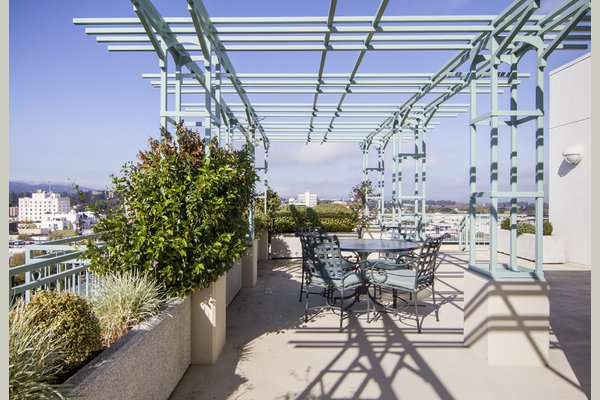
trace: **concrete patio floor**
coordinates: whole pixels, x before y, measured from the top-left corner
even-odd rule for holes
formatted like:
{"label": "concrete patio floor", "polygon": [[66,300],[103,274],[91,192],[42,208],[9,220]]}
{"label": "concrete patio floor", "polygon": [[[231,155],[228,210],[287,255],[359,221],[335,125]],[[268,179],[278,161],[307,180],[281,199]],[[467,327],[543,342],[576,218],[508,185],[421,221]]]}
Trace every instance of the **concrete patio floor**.
{"label": "concrete patio floor", "polygon": [[[304,323],[304,302],[298,302],[300,275],[300,259],[259,262],[259,282],[254,288],[242,290],[227,309],[227,344],[216,365],[190,366],[170,399],[515,399],[584,399],[589,396],[589,337],[590,333],[589,268],[568,264],[546,267],[551,286],[551,326],[549,364],[545,367],[491,367],[463,345],[463,299],[462,286],[467,254],[456,250],[456,245],[445,245],[440,255],[442,262],[437,273],[436,293],[442,298],[438,323],[433,313],[424,317],[423,333],[418,335],[412,313],[400,318],[385,314],[368,324],[366,314],[354,314],[344,321],[344,332],[338,332],[339,315],[330,310],[315,310],[308,322]],[[311,296],[312,305],[322,304],[322,300],[316,296]],[[364,308],[366,300],[355,306]],[[574,364],[579,380],[569,362]],[[562,297],[554,301],[555,293]]]}

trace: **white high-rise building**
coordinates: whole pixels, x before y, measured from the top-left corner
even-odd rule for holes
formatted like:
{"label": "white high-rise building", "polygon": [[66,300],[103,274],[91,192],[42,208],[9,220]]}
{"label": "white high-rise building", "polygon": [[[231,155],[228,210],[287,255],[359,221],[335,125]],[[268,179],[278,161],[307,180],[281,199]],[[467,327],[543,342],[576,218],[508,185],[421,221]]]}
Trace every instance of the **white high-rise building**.
{"label": "white high-rise building", "polygon": [[19,198],[19,212],[18,221],[41,221],[44,214],[65,214],[69,212],[70,208],[70,198],[61,198],[60,194],[38,190],[37,192],[32,193],[32,197],[25,197]]}
{"label": "white high-rise building", "polygon": [[313,207],[317,205],[317,195],[309,192],[306,192],[302,194],[298,194],[297,198],[296,199],[292,198],[289,199],[289,205],[295,205],[300,206]]}

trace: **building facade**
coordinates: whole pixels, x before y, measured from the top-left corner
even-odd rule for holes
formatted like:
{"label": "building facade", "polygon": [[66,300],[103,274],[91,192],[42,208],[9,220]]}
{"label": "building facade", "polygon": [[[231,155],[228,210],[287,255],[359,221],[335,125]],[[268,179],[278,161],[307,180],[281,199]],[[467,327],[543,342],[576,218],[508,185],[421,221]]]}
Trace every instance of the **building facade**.
{"label": "building facade", "polygon": [[70,208],[70,198],[63,198],[57,193],[41,191],[37,191],[30,197],[25,197],[19,198],[19,212],[18,221],[34,221],[38,222],[42,221],[44,214],[65,214],[69,212]]}
{"label": "building facade", "polygon": [[309,192],[304,192],[306,193],[298,194],[298,195],[296,199],[292,198],[290,198],[288,202],[290,206],[291,205],[313,207],[317,205],[317,195]]}
{"label": "building facade", "polygon": [[566,245],[565,259],[569,262],[590,266],[591,262],[592,243],[591,239],[592,223],[590,216],[592,211],[591,196],[591,165],[593,158],[591,151],[591,54],[587,54],[550,72],[549,77],[550,88],[549,139],[549,218],[554,228],[553,235],[564,237]]}

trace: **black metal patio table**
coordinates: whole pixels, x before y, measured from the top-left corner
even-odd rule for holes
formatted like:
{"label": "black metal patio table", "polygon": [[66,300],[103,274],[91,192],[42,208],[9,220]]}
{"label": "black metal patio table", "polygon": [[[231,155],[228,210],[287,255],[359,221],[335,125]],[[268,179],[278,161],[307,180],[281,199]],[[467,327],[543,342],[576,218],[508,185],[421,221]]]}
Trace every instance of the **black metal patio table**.
{"label": "black metal patio table", "polygon": [[371,253],[376,252],[384,252],[382,253],[391,252],[406,252],[420,248],[420,243],[401,239],[339,239],[340,247],[341,251],[348,251],[355,252],[358,256],[360,261],[366,260]]}
{"label": "black metal patio table", "polygon": [[[350,251],[355,253],[359,256],[359,261],[363,261],[367,260],[369,255],[374,252],[391,253],[403,253],[419,249],[421,245],[420,243],[402,239],[339,239],[340,250],[345,251]],[[368,295],[376,304],[386,309],[389,308],[380,302],[375,296],[370,294],[366,287],[361,288],[361,292]],[[396,296],[394,296],[393,310],[396,308]],[[364,268],[361,264],[361,268],[365,274]]]}

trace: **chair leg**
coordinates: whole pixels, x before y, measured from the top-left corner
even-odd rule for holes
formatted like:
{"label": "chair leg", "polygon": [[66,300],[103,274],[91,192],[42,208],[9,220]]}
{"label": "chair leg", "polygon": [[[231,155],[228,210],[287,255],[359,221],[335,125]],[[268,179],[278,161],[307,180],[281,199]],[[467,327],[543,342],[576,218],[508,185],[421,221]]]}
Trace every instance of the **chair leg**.
{"label": "chair leg", "polygon": [[344,291],[342,287],[341,291],[340,308],[340,323],[339,332],[342,332],[343,317],[344,303]]}
{"label": "chair leg", "polygon": [[299,302],[303,301],[302,300],[302,297],[304,285],[305,273],[304,264],[302,267],[302,273],[301,282],[300,293]]}
{"label": "chair leg", "polygon": [[435,311],[436,321],[439,322],[439,317],[438,308],[436,304],[435,293],[434,284],[432,284],[432,291],[433,303]]}
{"label": "chair leg", "polygon": [[304,319],[306,323],[308,320],[309,301],[309,287],[307,284],[306,289],[306,294],[305,311],[305,317]]}
{"label": "chair leg", "polygon": [[371,298],[369,292],[369,287],[367,284],[366,288],[367,300],[367,323],[370,323],[370,308]]}
{"label": "chair leg", "polygon": [[414,298],[415,314],[417,323],[418,333],[421,333],[421,326],[418,313],[418,301],[416,293],[415,294]]}

